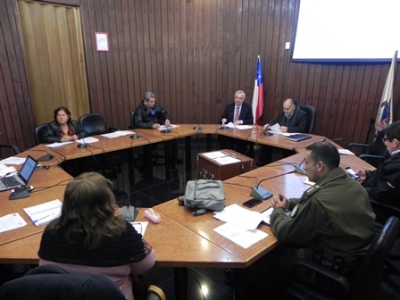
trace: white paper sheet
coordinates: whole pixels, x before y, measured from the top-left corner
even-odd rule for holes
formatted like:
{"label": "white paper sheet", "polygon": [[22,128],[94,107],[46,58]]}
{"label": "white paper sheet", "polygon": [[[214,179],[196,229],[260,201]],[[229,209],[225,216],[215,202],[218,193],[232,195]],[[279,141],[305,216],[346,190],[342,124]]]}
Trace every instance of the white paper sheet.
{"label": "white paper sheet", "polygon": [[19,228],[27,225],[27,224],[21,216],[17,213],[13,213],[4,216],[0,218],[0,233],[3,232]]}
{"label": "white paper sheet", "polygon": [[338,149],[339,154],[346,155],[355,155],[354,153],[347,149]]}
{"label": "white paper sheet", "polygon": [[141,221],[137,222],[130,222],[131,225],[135,228],[137,232],[143,236],[144,236],[148,225],[148,222],[146,221]]}
{"label": "white paper sheet", "polygon": [[52,148],[56,148],[67,145],[72,143],[74,142],[56,142],[54,143],[45,145],[47,146],[45,147]]}
{"label": "white paper sheet", "polygon": [[226,223],[214,229],[218,233],[232,241],[242,247],[246,249],[252,245],[265,238],[268,237],[268,234],[262,231],[257,229],[253,230],[245,230],[232,224]]}
{"label": "white paper sheet", "polygon": [[83,138],[75,141],[78,143],[83,144],[85,144],[94,143],[99,141],[99,139],[92,137],[85,137],[87,138]]}
{"label": "white paper sheet", "polygon": [[168,127],[164,125],[162,125],[157,129],[160,131],[162,131],[168,129],[180,127],[177,125],[170,124]]}
{"label": "white paper sheet", "polygon": [[128,135],[134,135],[135,133],[136,132],[125,130],[118,130],[120,131],[111,132],[113,133],[102,134],[102,136],[109,138],[115,138]]}
{"label": "white paper sheet", "polygon": [[220,220],[234,225],[245,230],[252,230],[256,229],[262,220],[262,217],[260,213],[256,211],[253,211],[243,208],[235,203],[224,208],[224,210],[220,212],[216,212],[213,217]]}
{"label": "white paper sheet", "polygon": [[26,159],[27,158],[23,158],[11,156],[12,157],[9,157],[5,159],[1,160],[1,164],[2,163],[6,165],[19,165],[24,163]]}

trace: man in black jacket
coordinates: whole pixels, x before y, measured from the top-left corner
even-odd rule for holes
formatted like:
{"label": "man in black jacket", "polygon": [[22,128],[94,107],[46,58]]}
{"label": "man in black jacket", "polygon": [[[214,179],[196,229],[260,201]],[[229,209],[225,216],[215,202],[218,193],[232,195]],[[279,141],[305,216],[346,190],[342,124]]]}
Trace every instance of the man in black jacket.
{"label": "man in black jacket", "polygon": [[151,92],[146,92],[143,97],[142,103],[135,109],[134,118],[134,122],[135,128],[149,128],[158,129],[162,125],[170,126],[170,117],[167,111],[166,111],[160,106],[156,103],[155,94]]}
{"label": "man in black jacket", "polygon": [[302,133],[306,132],[307,120],[307,116],[305,112],[300,109],[295,100],[291,98],[287,98],[283,103],[283,108],[278,113],[272,121],[264,126],[265,130],[268,130],[269,126],[278,123],[282,132],[297,133]]}
{"label": "man in black jacket", "polygon": [[[357,170],[357,172],[360,176],[360,180],[363,180],[363,185],[367,191],[370,198],[375,201],[378,202],[396,207],[400,209],[400,121],[395,121],[384,129],[384,138],[382,139],[391,158],[386,159],[377,169],[372,171],[364,170]],[[378,211],[375,211],[378,221],[386,221],[386,215],[380,215]]]}
{"label": "man in black jacket", "polygon": [[[278,123],[282,132],[295,133],[302,133],[306,132],[307,122],[307,115],[304,111],[300,109],[295,100],[291,98],[287,98],[283,103],[283,108],[277,113],[272,121],[264,126],[264,130],[268,130],[269,127]],[[261,166],[271,162],[272,160],[272,152],[273,148],[265,146],[263,146],[262,149],[259,162],[256,165]],[[287,156],[292,154],[293,152],[283,151],[283,156]]]}

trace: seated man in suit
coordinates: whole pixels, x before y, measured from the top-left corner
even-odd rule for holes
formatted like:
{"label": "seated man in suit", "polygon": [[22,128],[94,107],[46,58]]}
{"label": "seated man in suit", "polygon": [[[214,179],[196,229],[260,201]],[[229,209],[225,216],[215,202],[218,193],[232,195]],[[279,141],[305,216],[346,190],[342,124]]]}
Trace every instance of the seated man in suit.
{"label": "seated man in suit", "polygon": [[[277,113],[272,121],[264,126],[264,130],[268,130],[269,127],[277,123],[280,125],[280,129],[282,132],[297,133],[302,133],[306,132],[307,120],[307,114],[299,108],[295,100],[291,98],[287,98],[283,103],[283,108]],[[271,162],[272,158],[272,147],[263,146],[262,148],[260,160],[256,165],[261,166]],[[283,155],[286,156],[293,154],[290,152],[284,151]]]}
{"label": "seated man in suit", "polygon": [[[235,92],[234,98],[234,102],[229,104],[225,107],[224,111],[221,117],[221,122],[223,125],[230,122],[236,125],[248,124],[253,124],[254,118],[253,119],[252,107],[248,104],[244,102],[246,96],[243,90],[239,90]],[[235,139],[224,136],[218,135],[218,138],[221,149],[232,149],[241,153],[245,151],[247,144],[245,141]]]}
{"label": "seated man in suit", "polygon": [[162,125],[170,126],[170,117],[167,111],[166,111],[160,106],[156,103],[155,94],[151,92],[145,92],[142,103],[135,109],[134,118],[134,122],[135,128],[149,128],[158,129]]}
{"label": "seated man in suit", "polygon": [[[391,158],[386,159],[375,171],[361,170],[356,171],[359,175],[364,187],[368,193],[370,199],[381,203],[390,205],[400,209],[400,132],[400,121],[395,121],[384,129],[384,137],[382,139]],[[383,210],[381,211],[376,209],[377,220],[379,223],[387,221],[386,220],[388,216]]]}

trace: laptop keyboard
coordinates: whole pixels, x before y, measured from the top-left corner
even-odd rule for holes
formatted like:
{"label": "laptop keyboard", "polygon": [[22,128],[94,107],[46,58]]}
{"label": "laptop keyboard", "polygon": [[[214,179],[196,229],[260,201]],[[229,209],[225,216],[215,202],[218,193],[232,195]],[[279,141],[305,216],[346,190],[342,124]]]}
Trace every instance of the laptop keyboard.
{"label": "laptop keyboard", "polygon": [[13,177],[5,177],[1,179],[3,180],[2,181],[6,187],[12,187],[21,185],[22,184]]}

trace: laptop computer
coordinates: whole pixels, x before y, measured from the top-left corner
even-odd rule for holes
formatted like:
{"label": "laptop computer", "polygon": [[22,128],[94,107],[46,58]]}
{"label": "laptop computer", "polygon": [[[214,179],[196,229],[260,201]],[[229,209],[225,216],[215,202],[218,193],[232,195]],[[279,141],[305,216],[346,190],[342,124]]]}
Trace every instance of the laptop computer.
{"label": "laptop computer", "polygon": [[12,176],[8,177],[4,177],[0,179],[0,191],[3,191],[15,188],[22,187],[26,186],[27,185],[35,170],[38,164],[38,162],[30,156],[28,156],[25,161],[22,167],[18,173]]}

